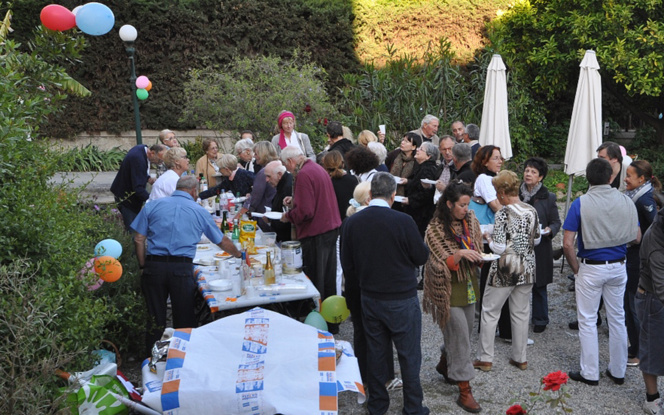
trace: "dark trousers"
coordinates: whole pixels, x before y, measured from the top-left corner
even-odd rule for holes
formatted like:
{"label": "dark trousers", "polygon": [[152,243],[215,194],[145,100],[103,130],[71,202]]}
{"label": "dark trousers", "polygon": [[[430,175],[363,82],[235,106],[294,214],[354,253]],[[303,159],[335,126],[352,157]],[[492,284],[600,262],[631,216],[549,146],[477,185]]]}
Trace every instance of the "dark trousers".
{"label": "dark trousers", "polygon": [[421,353],[421,311],[418,298],[414,297],[401,300],[380,300],[362,295],[361,299],[364,327],[366,335],[367,349],[369,357],[367,368],[368,373],[367,384],[369,388],[368,409],[371,415],[382,415],[388,411],[390,400],[385,384],[389,379],[389,362],[393,359],[390,346],[389,353],[386,345],[393,343],[397,350],[403,383],[403,398],[404,406],[401,414],[408,415],[429,415],[429,409],[423,406],[423,393],[420,381]]}
{"label": "dark trousers", "polygon": [[193,267],[191,263],[182,263],[146,261],[141,280],[141,287],[146,301],[149,317],[146,329],[146,350],[149,355],[154,343],[160,339],[166,326],[167,302],[169,294],[171,298],[173,325],[174,328],[188,328],[197,326],[197,321],[195,315],[195,299],[196,285],[193,274]]}
{"label": "dark trousers", "polygon": [[321,299],[323,300],[332,295],[336,295],[336,242],[338,234],[338,228],[324,233],[314,236],[301,239],[303,267],[304,272],[312,282],[321,295]]}
{"label": "dark trousers", "polygon": [[628,353],[628,357],[638,357],[639,347],[640,323],[636,309],[635,298],[638,286],[636,287],[631,287],[625,290],[624,299],[625,322],[626,324],[628,338],[629,342]]}
{"label": "dark trousers", "polygon": [[541,325],[545,326],[549,324],[548,309],[548,300],[547,285],[539,287],[534,284],[532,292],[532,325]]}
{"label": "dark trousers", "polygon": [[[366,382],[368,374],[367,365],[367,345],[366,334],[364,328],[361,307],[356,308],[358,309],[351,308],[351,316],[353,328],[353,347],[356,358],[357,358],[361,376],[364,382]],[[387,363],[387,373],[388,381],[395,378],[394,361],[391,357]],[[389,355],[392,356],[392,345],[391,342],[385,346]]]}
{"label": "dark trousers", "polygon": [[[118,203],[117,207],[121,214],[126,231],[131,232],[130,226],[133,221],[137,217],[138,213],[124,204]],[[115,197],[116,203],[120,201],[117,197]]]}

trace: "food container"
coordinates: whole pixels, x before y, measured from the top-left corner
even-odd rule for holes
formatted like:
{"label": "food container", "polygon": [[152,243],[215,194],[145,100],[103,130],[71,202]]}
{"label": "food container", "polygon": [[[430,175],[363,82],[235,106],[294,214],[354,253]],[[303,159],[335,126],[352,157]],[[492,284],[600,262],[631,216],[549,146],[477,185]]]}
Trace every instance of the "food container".
{"label": "food container", "polygon": [[283,274],[296,274],[302,272],[302,252],[301,243],[298,241],[287,241],[281,243],[281,248],[282,268]]}

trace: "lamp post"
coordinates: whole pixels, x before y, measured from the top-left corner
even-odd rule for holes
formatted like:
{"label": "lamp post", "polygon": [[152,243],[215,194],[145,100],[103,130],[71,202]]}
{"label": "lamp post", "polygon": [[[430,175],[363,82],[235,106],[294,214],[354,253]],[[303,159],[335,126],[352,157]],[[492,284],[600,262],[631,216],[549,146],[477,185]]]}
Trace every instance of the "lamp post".
{"label": "lamp post", "polygon": [[119,31],[119,36],[125,44],[125,48],[130,62],[130,79],[134,111],[136,139],[137,145],[142,144],[142,139],[139,107],[138,102],[136,82],[137,78],[135,68],[135,53],[134,42],[137,37],[137,29],[131,25],[123,25]]}

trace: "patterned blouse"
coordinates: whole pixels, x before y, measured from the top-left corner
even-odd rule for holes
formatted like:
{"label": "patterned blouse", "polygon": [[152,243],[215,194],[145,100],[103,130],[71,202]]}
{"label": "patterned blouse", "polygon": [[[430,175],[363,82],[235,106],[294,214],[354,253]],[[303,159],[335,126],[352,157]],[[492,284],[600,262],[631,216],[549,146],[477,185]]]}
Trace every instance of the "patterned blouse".
{"label": "patterned blouse", "polygon": [[493,242],[505,246],[505,251],[501,254],[499,259],[491,264],[488,279],[488,284],[495,287],[506,287],[527,284],[533,284],[535,280],[535,255],[534,251],[535,241],[540,238],[539,220],[536,210],[531,206],[522,202],[506,205],[496,213],[493,234]]}

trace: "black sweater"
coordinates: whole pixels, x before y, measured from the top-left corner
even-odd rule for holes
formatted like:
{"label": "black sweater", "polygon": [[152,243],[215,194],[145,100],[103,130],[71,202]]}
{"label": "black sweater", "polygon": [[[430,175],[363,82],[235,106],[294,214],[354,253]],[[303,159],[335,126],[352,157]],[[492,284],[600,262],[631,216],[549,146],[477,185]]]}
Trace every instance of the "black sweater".
{"label": "black sweater", "polygon": [[416,225],[411,217],[403,213],[384,207],[370,206],[345,219],[341,230],[340,249],[341,261],[346,282],[346,295],[351,307],[359,302],[360,290],[363,295],[382,300],[396,300],[410,298],[417,295],[417,267],[426,263],[429,252],[420,235]]}

